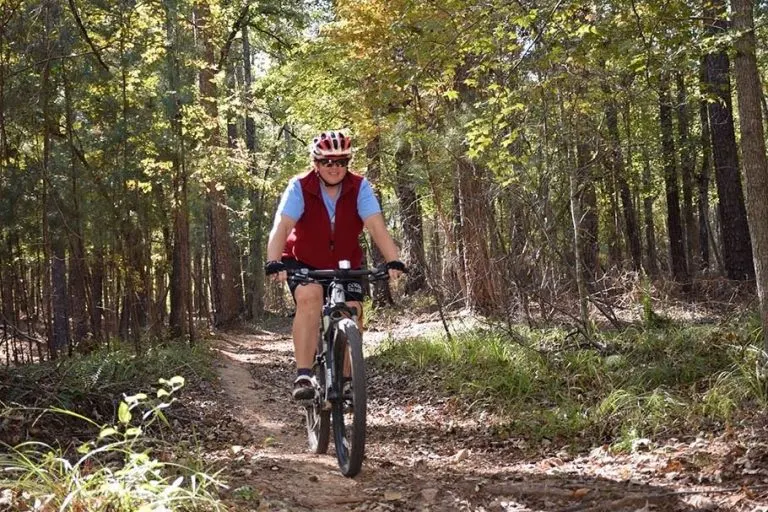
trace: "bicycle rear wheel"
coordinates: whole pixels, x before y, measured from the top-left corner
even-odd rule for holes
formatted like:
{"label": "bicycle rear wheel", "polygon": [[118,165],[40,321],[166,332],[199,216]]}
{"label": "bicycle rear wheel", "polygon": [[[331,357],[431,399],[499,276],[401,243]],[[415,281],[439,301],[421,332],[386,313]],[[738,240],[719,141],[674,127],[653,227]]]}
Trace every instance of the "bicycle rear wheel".
{"label": "bicycle rear wheel", "polygon": [[305,405],[305,415],[309,449],[312,453],[323,454],[327,452],[330,438],[330,411],[324,408],[325,372],[324,374],[324,365],[316,364],[314,368],[316,381],[318,385],[315,388],[315,396],[310,404]]}
{"label": "bicycle rear wheel", "polygon": [[343,319],[337,324],[338,336],[334,345],[336,366],[336,376],[342,381],[345,351],[349,351],[351,366],[351,384],[352,388],[351,401],[340,396],[344,386],[341,382],[337,382],[340,398],[332,403],[332,412],[335,448],[339,466],[343,475],[349,477],[353,477],[359,473],[364,456],[365,445],[367,404],[365,373],[361,335],[355,322],[350,319]]}

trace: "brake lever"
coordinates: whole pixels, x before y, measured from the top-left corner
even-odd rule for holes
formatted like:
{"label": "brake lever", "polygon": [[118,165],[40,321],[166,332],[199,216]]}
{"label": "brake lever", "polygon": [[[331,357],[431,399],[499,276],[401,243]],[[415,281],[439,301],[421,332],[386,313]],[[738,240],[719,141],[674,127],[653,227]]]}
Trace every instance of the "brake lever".
{"label": "brake lever", "polygon": [[375,272],[371,275],[370,280],[373,281],[379,281],[388,279],[389,275],[388,270],[385,265],[383,265],[376,268]]}

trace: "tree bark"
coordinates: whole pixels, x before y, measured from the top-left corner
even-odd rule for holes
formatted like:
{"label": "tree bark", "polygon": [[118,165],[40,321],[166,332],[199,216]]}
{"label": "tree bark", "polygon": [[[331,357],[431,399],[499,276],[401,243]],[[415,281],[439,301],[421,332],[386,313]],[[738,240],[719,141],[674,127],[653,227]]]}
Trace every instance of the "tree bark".
{"label": "tree bark", "polygon": [[646,252],[646,271],[652,276],[658,275],[658,258],[655,233],[653,210],[654,196],[652,192],[652,181],[651,164],[647,146],[643,146],[643,206],[645,230]]}
{"label": "tree bark", "polygon": [[594,165],[590,155],[591,151],[590,147],[586,140],[586,133],[582,132],[577,145],[576,154],[578,170],[578,181],[577,185],[580,192],[579,198],[580,202],[579,206],[581,218],[581,230],[580,251],[583,264],[584,277],[588,285],[594,282],[599,272],[599,219],[597,203],[597,197],[594,176]]}
{"label": "tree bark", "polygon": [[670,100],[669,85],[666,76],[662,73],[659,86],[659,116],[661,128],[661,141],[667,209],[667,224],[670,249],[670,260],[672,275],[675,280],[685,284],[688,280],[688,275],[685,254],[684,237],[680,211],[677,165],[676,164],[673,131],[672,106]]}
{"label": "tree bark", "polygon": [[53,243],[51,263],[52,293],[53,326],[52,329],[52,347],[55,353],[59,353],[68,346],[70,340],[66,264],[65,242],[60,236]]}
{"label": "tree bark", "polygon": [[488,241],[490,237],[487,212],[490,202],[488,198],[483,192],[485,190],[484,169],[471,161],[463,155],[458,161],[457,167],[458,185],[458,214],[463,260],[462,268],[464,272],[463,281],[466,285],[466,304],[468,308],[487,314],[493,312],[497,305],[494,275],[489,252]]}
{"label": "tree bark", "polygon": [[[380,137],[377,135],[368,141],[366,145],[366,155],[368,164],[366,176],[373,186],[377,198],[381,204],[381,195],[377,188],[381,174]],[[390,286],[388,280],[382,280],[378,281],[374,281],[372,285],[373,290],[372,299],[374,307],[384,307],[393,303]],[[385,263],[384,258],[379,249],[369,236],[369,244],[373,266],[375,266]]]}
{"label": "tree bark", "polygon": [[[701,126],[701,136],[700,141],[702,158],[700,171],[697,176],[699,236],[699,258],[698,265],[702,270],[709,268],[709,237],[709,182],[712,166],[712,151],[707,102],[706,99],[701,99],[699,109],[699,114]],[[699,81],[703,93],[706,87],[707,77],[707,66],[704,58],[701,59]]]}
{"label": "tree bark", "polygon": [[[707,67],[707,92],[714,95],[718,101],[709,102],[708,107],[715,171],[715,178],[718,196],[718,215],[720,227],[722,252],[726,275],[731,279],[752,279],[754,275],[751,244],[739,168],[738,155],[732,113],[731,88],[729,70],[729,59],[725,50],[705,56]],[[705,4],[705,17],[712,20],[705,28],[710,35],[718,35],[727,29],[727,22],[724,18],[726,8],[724,0],[706,0]]]}
{"label": "tree bark", "polygon": [[250,193],[251,205],[250,220],[250,259],[251,287],[249,291],[251,298],[249,311],[252,318],[260,318],[264,313],[265,276],[263,267],[264,261],[263,241],[264,237],[264,218],[263,189],[256,162],[256,138],[255,123],[250,111],[251,104],[253,100],[251,91],[252,83],[251,49],[247,23],[242,28],[243,60],[245,97],[245,140],[248,153],[250,174],[254,183]]}
{"label": "tree bark", "polygon": [[103,247],[97,246],[94,251],[93,262],[91,266],[92,270],[91,276],[90,297],[91,304],[90,311],[91,331],[96,341],[103,340],[102,325],[103,311],[104,307],[103,296],[104,264],[104,254]]}
{"label": "tree bark", "polygon": [[746,203],[754,257],[754,263],[760,307],[764,346],[768,350],[768,221],[768,159],[766,155],[765,135],[761,112],[762,89],[756,56],[756,43],[753,14],[754,5],[752,0],[732,0],[734,30],[739,36],[735,42],[736,54],[734,62],[737,87],[741,135],[742,153],[747,191]]}
{"label": "tree bark", "polygon": [[[230,236],[226,195],[221,187],[212,179],[206,183],[207,189],[208,213],[208,225],[211,253],[211,274],[214,304],[214,324],[218,327],[227,325],[236,319],[242,310],[243,302],[233,260],[233,245]],[[216,65],[213,45],[209,31],[210,13],[208,3],[201,1],[196,4],[197,17],[204,54],[204,65],[199,74],[199,87],[202,105],[212,127],[208,129],[207,139],[208,147],[214,151],[220,147],[220,137],[218,131],[218,93],[215,81]]]}
{"label": "tree bark", "polygon": [[623,253],[621,241],[621,226],[619,208],[617,197],[616,182],[612,167],[608,169],[608,175],[604,177],[603,182],[605,187],[604,194],[608,195],[608,200],[610,207],[610,219],[606,226],[606,240],[608,247],[608,268],[618,268],[622,266],[623,262]]}
{"label": "tree bark", "polygon": [[[183,140],[181,107],[179,96],[173,93],[167,101],[166,110],[171,126],[171,145],[173,181],[172,195],[173,199],[172,211],[173,223],[173,243],[171,267],[169,328],[172,336],[179,338],[189,335],[190,340],[194,339],[193,313],[189,305],[191,298],[189,222],[188,192]],[[167,55],[169,86],[172,91],[178,91],[180,86],[179,65],[177,56],[176,13],[174,0],[164,0],[166,14],[166,35],[170,45]]]}
{"label": "tree bark", "polygon": [[[56,358],[58,354],[53,332],[52,303],[53,291],[51,270],[52,250],[50,227],[50,176],[52,145],[51,126],[52,122],[51,101],[52,92],[51,75],[51,59],[46,58],[41,76],[41,100],[43,111],[43,151],[41,203],[41,226],[43,243],[42,304],[46,337],[48,342],[49,357]],[[52,29],[55,6],[54,8],[47,1],[43,6],[43,14],[45,18],[45,36],[49,39]]]}
{"label": "tree bark", "polygon": [[[582,245],[582,224],[583,214],[581,209],[580,186],[584,182],[583,177],[584,168],[579,165],[577,156],[577,164],[569,174],[569,183],[571,218],[573,229],[573,252],[575,263],[575,277],[579,299],[580,320],[587,335],[589,337],[591,324],[589,318],[588,299],[589,301],[586,275],[584,268],[583,257],[584,251]],[[571,156],[568,163],[574,159]]]}
{"label": "tree bark", "polygon": [[[73,111],[70,85],[65,72],[64,76],[65,116],[67,137],[70,149],[70,178],[71,190],[70,213],[68,223],[68,233],[70,253],[69,278],[69,284],[71,292],[71,309],[73,328],[72,339],[73,343],[76,347],[86,336],[89,331],[86,303],[86,282],[87,272],[85,258],[85,247],[80,208],[80,195],[77,165],[78,161],[74,151],[75,145],[73,129]],[[88,351],[93,347],[83,347]]]}
{"label": "tree bark", "polygon": [[[631,193],[627,180],[618,125],[618,117],[616,105],[612,100],[608,100],[605,108],[607,125],[610,139],[610,164],[615,178],[618,184],[629,252],[632,260],[632,268],[636,270],[640,269],[642,265],[642,249],[635,211]],[[608,87],[604,85],[603,90],[607,95],[611,92]]]}
{"label": "tree bark", "polygon": [[698,249],[699,240],[697,227],[694,216],[693,197],[693,177],[695,170],[695,154],[692,147],[689,130],[689,110],[686,87],[683,72],[676,73],[678,134],[680,149],[680,166],[682,181],[682,191],[683,201],[682,208],[686,261],[687,267],[691,275],[695,274],[696,266],[694,262]]}
{"label": "tree bark", "polygon": [[403,257],[409,269],[406,280],[405,292],[410,295],[423,288],[426,283],[424,269],[426,262],[424,247],[421,200],[415,186],[412,171],[412,153],[410,143],[406,141],[401,141],[396,151],[395,162],[397,178],[396,191],[398,199],[403,230]]}

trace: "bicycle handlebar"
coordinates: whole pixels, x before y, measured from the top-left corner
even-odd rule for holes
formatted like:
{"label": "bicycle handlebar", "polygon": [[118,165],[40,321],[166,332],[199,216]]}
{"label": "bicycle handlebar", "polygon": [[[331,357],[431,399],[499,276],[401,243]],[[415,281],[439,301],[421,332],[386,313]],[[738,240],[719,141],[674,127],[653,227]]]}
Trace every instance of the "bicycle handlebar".
{"label": "bicycle handlebar", "polygon": [[348,279],[362,277],[368,277],[373,281],[389,279],[388,269],[385,264],[374,269],[334,269],[312,270],[305,268],[291,269],[287,269],[288,278],[295,281],[304,282],[311,282],[317,280]]}

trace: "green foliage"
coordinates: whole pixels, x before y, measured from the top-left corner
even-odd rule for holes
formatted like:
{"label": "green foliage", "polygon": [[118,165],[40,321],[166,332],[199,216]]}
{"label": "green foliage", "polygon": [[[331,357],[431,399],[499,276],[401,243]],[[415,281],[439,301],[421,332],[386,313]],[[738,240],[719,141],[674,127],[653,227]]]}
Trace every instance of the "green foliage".
{"label": "green foliage", "polygon": [[[145,355],[136,356],[132,347],[115,342],[110,350],[104,349],[85,356],[79,356],[58,361],[26,365],[12,369],[0,369],[0,382],[8,385],[3,387],[4,400],[8,403],[39,409],[67,410],[85,417],[97,414],[100,419],[114,414],[114,407],[110,395],[129,393],[131,389],[144,388],[146,383],[156,380],[158,375],[176,374],[192,383],[211,379],[213,354],[209,346],[201,343],[191,347],[181,343],[159,344],[148,349]],[[132,403],[120,406],[121,412]],[[162,386],[157,392],[163,393]]]}
{"label": "green foliage", "polygon": [[601,353],[594,349],[570,346],[560,330],[517,330],[512,337],[508,331],[481,330],[459,335],[450,342],[441,337],[421,338],[385,344],[375,358],[376,363],[408,369],[414,375],[426,375],[443,390],[465,396],[467,403],[495,409],[502,419],[494,428],[499,436],[522,435],[535,438],[560,438],[565,442],[615,444],[617,449],[631,449],[637,439],[683,432],[692,432],[735,421],[741,416],[759,412],[766,404],[767,385],[764,354],[759,336],[755,336],[751,325],[738,320],[722,326],[708,325],[644,329],[598,334],[613,353]]}
{"label": "green foliage", "polygon": [[[191,510],[224,510],[214,492],[223,485],[216,477],[154,456],[151,446],[156,443],[144,433],[157,420],[167,423],[163,411],[176,399],[172,395],[184,386],[184,378],[177,376],[169,380],[161,379],[154,399],[143,393],[124,397],[118,409],[117,423],[100,426],[97,437],[78,446],[76,456],[44,443],[30,441],[14,446],[5,446],[9,453],[0,455],[0,486],[14,490],[11,505],[16,509],[46,509],[52,506],[59,510],[120,511],[143,511],[176,509]],[[73,412],[61,409],[49,409],[44,413],[65,415],[85,422],[90,426],[97,425],[93,420]]]}

